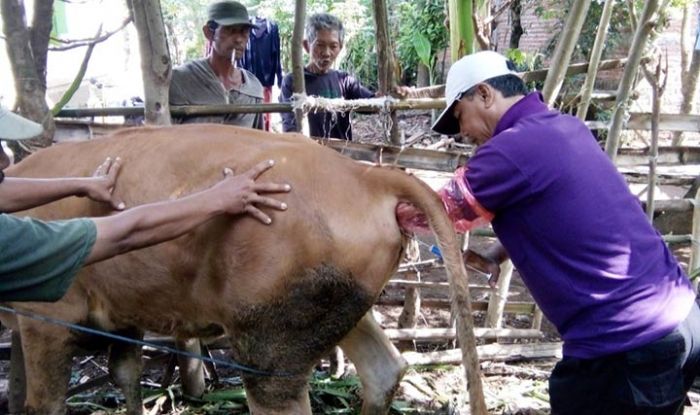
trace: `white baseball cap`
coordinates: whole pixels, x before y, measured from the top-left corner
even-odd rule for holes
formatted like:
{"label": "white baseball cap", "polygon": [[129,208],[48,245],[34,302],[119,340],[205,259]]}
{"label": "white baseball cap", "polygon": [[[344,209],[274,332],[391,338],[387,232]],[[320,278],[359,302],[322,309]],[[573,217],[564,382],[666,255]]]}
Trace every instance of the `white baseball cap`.
{"label": "white baseball cap", "polygon": [[511,74],[518,75],[515,71],[509,69],[507,58],[497,52],[489,51],[482,51],[462,57],[450,67],[447,77],[445,91],[446,107],[432,127],[434,131],[447,135],[459,134],[459,127],[458,120],[453,117],[453,107],[462,94],[474,86],[489,79],[504,75]]}
{"label": "white baseball cap", "polygon": [[0,107],[0,140],[21,140],[33,138],[39,136],[44,131],[42,125],[15,114],[10,111]]}

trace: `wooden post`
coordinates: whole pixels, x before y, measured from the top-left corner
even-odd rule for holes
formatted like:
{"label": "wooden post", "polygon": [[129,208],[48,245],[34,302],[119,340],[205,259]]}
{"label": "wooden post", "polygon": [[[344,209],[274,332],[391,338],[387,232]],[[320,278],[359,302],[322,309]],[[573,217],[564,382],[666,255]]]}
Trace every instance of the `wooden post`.
{"label": "wooden post", "polygon": [[653,75],[644,70],[648,80],[652,87],[652,117],[651,124],[652,130],[651,145],[649,153],[649,168],[646,212],[650,222],[653,222],[654,210],[654,201],[656,182],[656,171],[658,155],[659,124],[661,105],[661,96],[663,95],[668,77],[668,62],[666,57],[666,68],[662,70],[662,63],[658,61],[655,72]]}
{"label": "wooden post", "polygon": [[164,125],[171,125],[169,106],[169,87],[171,76],[171,62],[168,50],[161,9],[159,0],[128,0],[129,8],[138,33],[145,98],[145,120],[147,124]]}
{"label": "wooden post", "polygon": [[628,59],[624,69],[623,75],[617,90],[617,97],[606,142],[605,151],[615,163],[619,147],[620,135],[625,120],[625,116],[627,112],[627,107],[635,76],[636,76],[645,47],[646,42],[657,21],[653,20],[659,5],[659,0],[647,0],[629,50]]}
{"label": "wooden post", "polygon": [[490,328],[500,328],[502,324],[502,320],[503,314],[507,300],[514,268],[511,260],[507,260],[501,264],[500,276],[496,287],[491,293],[488,306],[486,321],[486,326]]}
{"label": "wooden post", "polygon": [[531,328],[537,330],[541,330],[541,327],[543,319],[543,314],[541,310],[538,306],[535,306],[535,309],[533,313]]}
{"label": "wooden post", "polygon": [[542,93],[544,97],[544,101],[551,106],[555,102],[562,84],[566,75],[566,71],[574,49],[578,41],[579,36],[589,8],[591,0],[576,0],[571,9],[555,50],[550,67],[550,71],[546,78]]}
{"label": "wooden post", "polygon": [[[388,17],[386,0],[373,0],[376,36],[378,73],[379,95],[384,96],[389,96],[395,82],[393,75],[394,62],[392,48],[388,26]],[[385,120],[384,131],[386,141],[396,145],[401,145],[401,141],[398,128],[398,121],[395,111],[392,111]]]}
{"label": "wooden post", "polygon": [[[306,15],[306,0],[296,0],[295,5],[295,10],[294,25],[292,39],[292,65],[294,94],[305,94],[305,82],[303,56],[303,48],[304,30]],[[300,109],[296,109],[294,112],[296,123],[296,130],[301,133],[305,118],[305,113]]]}
{"label": "wooden post", "polygon": [[581,121],[585,121],[593,90],[597,73],[605,43],[606,36],[615,2],[614,0],[606,0],[603,9],[599,23],[597,32],[589,60],[589,65],[587,74],[581,90],[581,98],[577,110],[577,116]]}
{"label": "wooden post", "polygon": [[[695,196],[695,200],[693,212],[692,227],[691,249],[688,267],[688,274],[691,274],[700,268],[700,187]],[[697,277],[693,283],[697,293],[699,279]]]}

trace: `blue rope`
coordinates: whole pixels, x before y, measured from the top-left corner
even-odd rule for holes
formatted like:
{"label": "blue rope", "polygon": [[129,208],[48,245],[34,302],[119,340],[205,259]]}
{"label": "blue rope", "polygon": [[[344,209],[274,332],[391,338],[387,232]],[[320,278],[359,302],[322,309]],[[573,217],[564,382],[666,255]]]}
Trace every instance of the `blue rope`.
{"label": "blue rope", "polygon": [[240,364],[234,361],[225,361],[185,351],[180,350],[170,347],[132,338],[79,325],[26,311],[18,310],[8,307],[0,305],[0,311],[3,311],[51,324],[91,334],[109,338],[115,340],[138,345],[151,347],[159,350],[205,361],[260,376],[273,377],[290,377],[295,375],[285,372],[272,372],[264,371]]}

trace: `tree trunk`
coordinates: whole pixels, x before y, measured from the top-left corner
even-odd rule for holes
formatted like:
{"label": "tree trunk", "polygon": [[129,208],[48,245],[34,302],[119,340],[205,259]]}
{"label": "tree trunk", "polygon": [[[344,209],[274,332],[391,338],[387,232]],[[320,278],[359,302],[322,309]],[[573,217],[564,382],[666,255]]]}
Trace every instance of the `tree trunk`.
{"label": "tree trunk", "polygon": [[580,120],[585,121],[594,87],[600,61],[605,44],[608,29],[615,2],[614,0],[606,0],[601,16],[596,36],[591,53],[587,75],[581,90],[581,99],[577,109],[577,115]]}
{"label": "tree trunk", "polygon": [[[22,142],[10,142],[10,147],[13,151],[16,162],[27,156],[33,150],[51,145],[54,127],[53,120],[49,115],[49,110],[45,100],[46,86],[45,72],[48,47],[48,35],[46,31],[50,32],[52,17],[52,0],[35,0],[35,10],[34,21],[39,25],[30,32],[27,26],[24,2],[20,0],[2,0],[1,9],[7,52],[11,65],[14,80],[16,96],[16,106],[25,117],[43,124],[45,131],[43,135],[34,140]],[[37,62],[41,68],[39,73]],[[43,40],[45,44],[40,44]]]}
{"label": "tree trunk", "polygon": [[160,4],[160,0],[128,0],[129,8],[138,33],[145,100],[145,120],[147,124],[164,125],[171,125],[169,106],[169,86],[171,75],[171,62],[166,39]]}
{"label": "tree trunk", "polygon": [[[294,27],[292,39],[292,55],[291,57],[292,63],[294,94],[305,94],[305,84],[302,42],[303,44],[306,9],[306,0],[296,0],[295,7]],[[305,115],[301,109],[296,109],[294,112],[296,123],[296,130],[301,133],[305,119]]]}
{"label": "tree trunk", "polygon": [[34,12],[32,24],[30,30],[30,43],[34,58],[36,70],[45,92],[47,86],[46,82],[47,68],[47,55],[50,36],[52,30],[53,0],[34,0]]}
{"label": "tree trunk", "polygon": [[[700,50],[695,48],[695,44],[700,41],[696,38],[700,33],[696,32],[696,36],[694,39],[690,34],[690,14],[692,11],[692,5],[689,1],[684,8],[681,35],[681,76],[683,96],[680,108],[680,114],[690,114],[693,110],[695,103],[696,90],[698,79],[700,72]],[[672,141],[672,145],[677,146],[682,145],[683,139],[683,132],[675,132]],[[693,39],[697,42],[691,42],[688,46],[688,39]],[[692,58],[689,56],[692,52]]]}
{"label": "tree trunk", "polygon": [[652,19],[658,8],[659,4],[659,0],[648,0],[645,5],[631,45],[629,51],[627,63],[625,66],[622,78],[618,87],[616,102],[608,135],[606,142],[605,151],[614,163],[615,161],[619,147],[620,134],[622,129],[633,82],[638,70],[646,42],[657,21]]}
{"label": "tree trunk", "polygon": [[479,50],[490,50],[491,46],[491,38],[493,19],[491,19],[490,11],[491,9],[490,4],[490,0],[472,0],[472,22],[474,30],[474,38],[479,47]]}
{"label": "tree trunk", "polygon": [[[394,61],[389,31],[389,27],[386,0],[374,0],[374,18],[376,35],[378,72],[378,77],[379,95],[384,96],[388,96],[395,84],[394,75]],[[391,112],[387,117],[383,117],[385,138],[389,142],[396,145],[401,145],[401,142],[398,127],[398,121],[395,112]]]}
{"label": "tree trunk", "polygon": [[416,87],[422,88],[427,87],[431,85],[430,74],[429,68],[423,64],[419,62],[418,65],[417,72]]}
{"label": "tree trunk", "polygon": [[578,41],[583,24],[585,21],[591,0],[575,0],[557,44],[550,66],[551,69],[546,79],[542,92],[546,103],[551,106],[555,102],[566,74],[566,70],[569,64],[574,49]]}
{"label": "tree trunk", "polygon": [[521,0],[513,0],[510,7],[512,25],[511,23],[511,34],[509,44],[509,48],[514,49],[519,48],[520,39],[524,32],[521,22],[522,5]]}

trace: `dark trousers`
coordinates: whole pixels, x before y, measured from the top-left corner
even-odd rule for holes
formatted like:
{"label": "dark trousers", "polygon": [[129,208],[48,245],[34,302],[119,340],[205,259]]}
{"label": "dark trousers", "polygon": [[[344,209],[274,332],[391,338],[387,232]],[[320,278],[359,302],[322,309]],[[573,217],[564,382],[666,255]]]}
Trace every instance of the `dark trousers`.
{"label": "dark trousers", "polygon": [[594,359],[582,359],[566,357],[555,366],[549,381],[550,402],[553,415],[568,414],[615,415],[636,414],[668,414],[673,415],[682,413],[686,393],[700,371],[700,309],[695,303],[689,315],[673,332],[661,339],[629,351]]}

